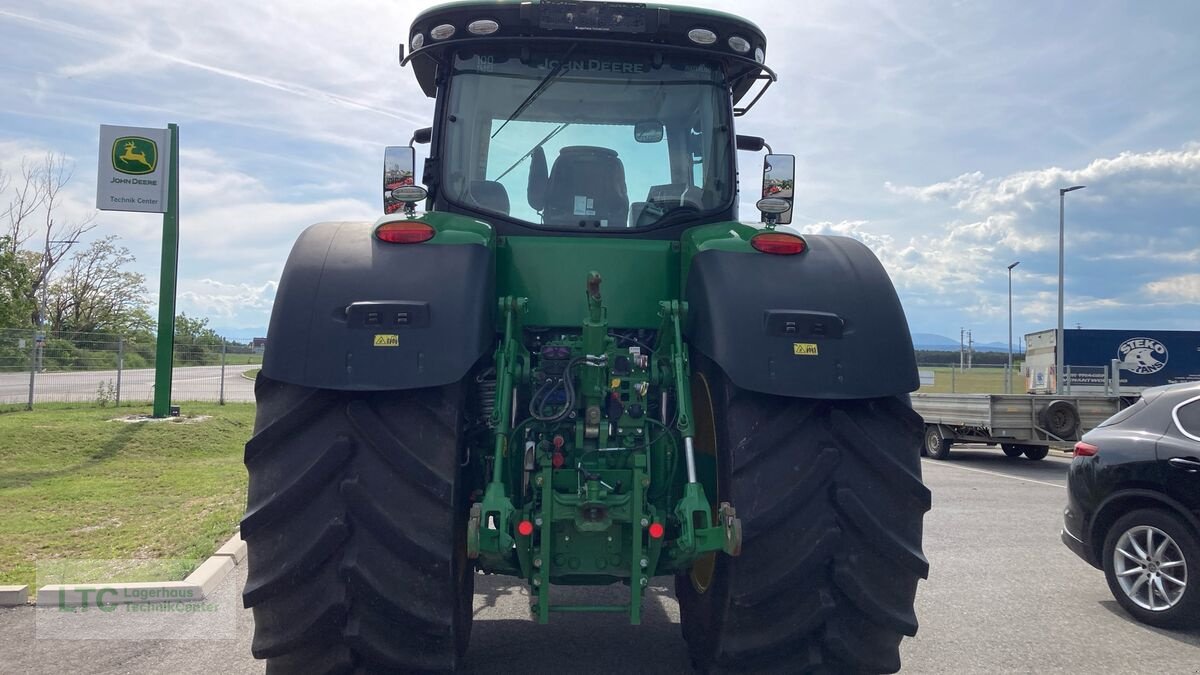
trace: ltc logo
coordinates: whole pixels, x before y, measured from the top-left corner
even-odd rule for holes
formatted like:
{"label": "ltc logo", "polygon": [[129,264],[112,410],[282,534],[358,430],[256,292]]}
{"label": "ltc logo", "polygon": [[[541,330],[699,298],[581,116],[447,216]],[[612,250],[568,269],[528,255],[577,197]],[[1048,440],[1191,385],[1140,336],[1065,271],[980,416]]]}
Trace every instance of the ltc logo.
{"label": "ltc logo", "polygon": [[1123,342],[1118,349],[1118,354],[1121,359],[1121,368],[1137,374],[1151,374],[1159,371],[1166,366],[1168,358],[1168,352],[1164,344],[1154,339],[1141,337],[1129,339]]}
{"label": "ltc logo", "polygon": [[119,137],[114,141],[112,149],[112,158],[113,168],[121,173],[133,175],[140,175],[154,172],[157,166],[157,146],[154,140],[136,136]]}

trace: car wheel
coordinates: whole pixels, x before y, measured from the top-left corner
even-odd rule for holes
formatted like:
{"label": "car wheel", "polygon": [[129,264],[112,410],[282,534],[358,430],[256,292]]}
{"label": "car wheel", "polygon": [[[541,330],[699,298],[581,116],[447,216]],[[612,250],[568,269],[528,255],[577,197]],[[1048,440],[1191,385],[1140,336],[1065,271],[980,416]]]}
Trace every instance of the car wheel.
{"label": "car wheel", "polygon": [[923,448],[925,455],[938,460],[943,460],[948,459],[950,452],[951,441],[943,438],[940,430],[937,425],[926,425],[925,440]]}
{"label": "car wheel", "polygon": [[1105,539],[1103,558],[1105,576],[1115,599],[1135,618],[1144,623],[1165,628],[1180,628],[1200,626],[1200,579],[1200,539],[1195,531],[1175,515],[1161,510],[1139,509],[1119,518],[1109,530]]}

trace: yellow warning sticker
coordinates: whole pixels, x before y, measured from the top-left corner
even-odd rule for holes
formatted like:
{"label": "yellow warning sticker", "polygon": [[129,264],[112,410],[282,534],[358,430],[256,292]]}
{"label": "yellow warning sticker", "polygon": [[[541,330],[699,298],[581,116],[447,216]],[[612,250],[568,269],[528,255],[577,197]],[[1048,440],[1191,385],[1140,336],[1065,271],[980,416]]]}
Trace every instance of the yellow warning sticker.
{"label": "yellow warning sticker", "polygon": [[794,343],[793,346],[794,355],[801,356],[818,356],[818,345],[813,343]]}
{"label": "yellow warning sticker", "polygon": [[399,347],[399,339],[397,334],[376,334],[374,337],[374,347]]}

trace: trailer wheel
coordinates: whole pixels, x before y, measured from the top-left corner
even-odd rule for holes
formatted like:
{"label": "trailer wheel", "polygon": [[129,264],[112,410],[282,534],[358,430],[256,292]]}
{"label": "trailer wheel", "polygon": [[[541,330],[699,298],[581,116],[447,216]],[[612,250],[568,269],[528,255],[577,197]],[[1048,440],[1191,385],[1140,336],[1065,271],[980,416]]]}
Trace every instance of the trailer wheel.
{"label": "trailer wheel", "polygon": [[254,613],[253,656],[267,659],[267,673],[367,671],[452,671],[468,643],[472,615],[473,571],[466,556],[465,492],[459,478],[461,390],[457,385],[401,392],[343,392],[304,388],[258,375],[255,388],[258,407],[253,438],[246,444],[245,461],[250,477],[247,512],[242,522],[242,535],[248,545],[248,578],[242,600]]}
{"label": "trailer wheel", "polygon": [[1023,453],[1027,459],[1035,461],[1044,459],[1048,454],[1049,448],[1046,446],[1024,446]]}
{"label": "trailer wheel", "polygon": [[899,644],[903,636],[916,634],[917,624],[913,603],[918,580],[927,576],[928,563],[921,550],[922,515],[930,508],[930,493],[920,478],[921,418],[900,398],[842,401],[788,398],[750,392],[735,387],[713,363],[697,356],[692,381],[697,454],[716,456],[718,492],[713,501],[731,501],[743,523],[744,545],[739,558],[721,554],[699,561],[676,579],[682,627],[694,665],[702,672],[894,672],[900,668]]}
{"label": "trailer wheel", "polygon": [[1007,458],[1019,458],[1026,450],[1026,446],[1016,444],[1004,443],[1000,447]]}
{"label": "trailer wheel", "polygon": [[923,454],[937,460],[945,460],[949,458],[952,441],[944,438],[938,425],[934,425],[930,424],[925,426],[925,434],[924,439]]}

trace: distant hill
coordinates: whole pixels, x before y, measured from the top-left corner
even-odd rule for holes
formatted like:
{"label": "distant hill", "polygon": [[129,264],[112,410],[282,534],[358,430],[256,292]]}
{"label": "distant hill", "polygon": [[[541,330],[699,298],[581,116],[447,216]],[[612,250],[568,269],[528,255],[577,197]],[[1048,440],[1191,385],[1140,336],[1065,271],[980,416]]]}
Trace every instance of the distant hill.
{"label": "distant hill", "polygon": [[[936,334],[922,333],[912,333],[914,348],[921,351],[959,351],[959,340]],[[975,352],[1006,352],[1008,348],[1004,343],[995,342],[981,343],[976,342],[974,346]]]}

